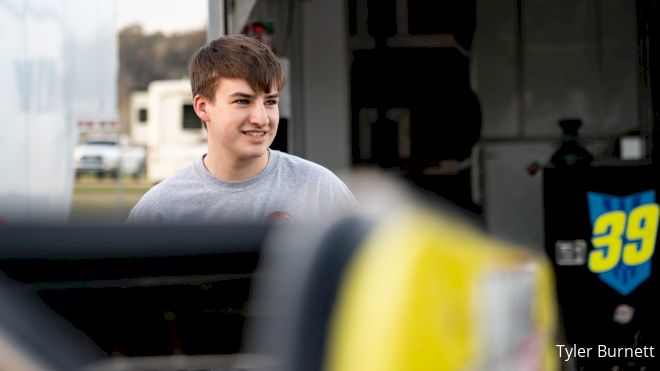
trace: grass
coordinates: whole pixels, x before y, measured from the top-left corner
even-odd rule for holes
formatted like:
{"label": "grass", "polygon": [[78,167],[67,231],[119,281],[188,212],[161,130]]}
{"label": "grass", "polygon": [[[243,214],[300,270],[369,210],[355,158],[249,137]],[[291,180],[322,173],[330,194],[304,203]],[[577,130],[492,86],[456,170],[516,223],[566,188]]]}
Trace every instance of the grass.
{"label": "grass", "polygon": [[131,209],[148,189],[152,186],[146,179],[137,180],[127,177],[120,179],[114,179],[107,177],[100,179],[90,175],[83,175],[75,182],[70,220],[70,224],[107,223],[123,223],[128,215]]}

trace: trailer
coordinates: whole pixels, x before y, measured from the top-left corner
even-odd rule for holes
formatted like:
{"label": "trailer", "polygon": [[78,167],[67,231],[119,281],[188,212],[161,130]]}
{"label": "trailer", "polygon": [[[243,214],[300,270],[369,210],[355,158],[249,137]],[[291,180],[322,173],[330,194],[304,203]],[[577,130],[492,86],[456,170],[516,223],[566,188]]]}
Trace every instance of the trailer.
{"label": "trailer", "polygon": [[207,143],[206,132],[201,121],[194,112],[189,80],[160,80],[151,82],[148,87],[147,92],[138,92],[133,95],[131,102],[132,106],[131,111],[137,113],[138,122],[142,111],[142,118],[146,118],[146,125],[133,121],[131,137],[134,143],[145,143],[147,147],[146,171],[148,180],[153,183],[157,183],[172,175],[206,153]]}

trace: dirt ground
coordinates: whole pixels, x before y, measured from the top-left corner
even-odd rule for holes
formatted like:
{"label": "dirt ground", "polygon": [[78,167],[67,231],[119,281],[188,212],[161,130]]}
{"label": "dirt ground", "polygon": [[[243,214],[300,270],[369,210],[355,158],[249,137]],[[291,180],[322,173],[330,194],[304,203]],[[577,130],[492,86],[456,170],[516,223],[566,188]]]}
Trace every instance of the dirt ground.
{"label": "dirt ground", "polygon": [[152,185],[145,179],[137,180],[127,177],[120,179],[114,179],[107,177],[100,179],[90,175],[84,175],[75,181],[72,205],[69,222],[73,224],[108,223],[123,223],[128,215],[131,209],[140,198]]}

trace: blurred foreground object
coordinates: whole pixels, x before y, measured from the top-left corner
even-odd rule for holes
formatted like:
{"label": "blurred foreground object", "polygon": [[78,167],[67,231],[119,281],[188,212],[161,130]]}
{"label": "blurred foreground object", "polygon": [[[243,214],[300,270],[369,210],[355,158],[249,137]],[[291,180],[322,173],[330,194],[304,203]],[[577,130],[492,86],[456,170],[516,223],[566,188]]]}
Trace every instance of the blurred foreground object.
{"label": "blurred foreground object", "polygon": [[57,371],[76,370],[82,365],[89,363],[102,358],[103,354],[90,340],[81,334],[69,323],[54,315],[33,293],[29,292],[19,285],[0,275],[0,300],[2,304],[0,308],[0,370],[40,371],[44,370]]}
{"label": "blurred foreground object", "polygon": [[[489,239],[457,216],[414,200],[399,185],[374,175],[351,183],[364,208],[333,221],[316,224],[276,223],[272,225],[142,226],[64,227],[0,226],[0,270],[24,292],[37,294],[56,314],[44,311],[43,318],[62,317],[77,329],[54,328],[47,336],[37,329],[25,327],[23,344],[0,334],[13,348],[47,361],[34,370],[212,370],[369,371],[427,370],[550,371],[557,370],[554,281],[545,259],[526,249]],[[48,354],[49,344],[64,344],[78,337],[83,344],[90,339],[98,348],[80,348],[75,360],[66,353]],[[0,311],[0,330],[17,323],[16,314]],[[75,361],[70,367],[58,367],[56,362]],[[29,345],[40,340],[45,346],[39,349]],[[0,360],[9,355],[0,347]],[[6,370],[24,370],[9,365]]]}
{"label": "blurred foreground object", "polygon": [[[270,353],[282,362],[279,369],[295,371],[310,370],[344,371],[447,370],[558,370],[556,351],[556,307],[551,266],[544,258],[528,250],[491,239],[464,223],[441,212],[412,201],[399,187],[378,176],[370,176],[358,185],[349,181],[358,199],[364,202],[365,214],[338,222],[324,231],[300,233],[283,229],[272,239],[262,258],[262,276],[268,278],[257,282],[254,319],[248,340],[252,340],[252,351]],[[360,190],[370,190],[368,198]]]}
{"label": "blurred foreground object", "polygon": [[[7,226],[0,226],[0,270],[12,283],[6,285],[0,276],[0,368],[7,371],[141,370],[198,370],[202,369],[243,370],[264,369],[258,356],[239,354],[252,274],[256,268],[260,248],[270,227],[264,225],[176,226],[130,228],[126,226]],[[29,368],[11,362],[17,354]],[[95,346],[81,346],[92,342]]]}

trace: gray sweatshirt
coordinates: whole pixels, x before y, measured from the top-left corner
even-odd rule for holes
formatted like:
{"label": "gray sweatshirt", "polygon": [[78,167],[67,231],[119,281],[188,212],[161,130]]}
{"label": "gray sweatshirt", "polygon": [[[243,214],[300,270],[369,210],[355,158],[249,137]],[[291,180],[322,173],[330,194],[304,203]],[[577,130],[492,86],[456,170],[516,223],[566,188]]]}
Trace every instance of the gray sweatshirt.
{"label": "gray sweatshirt", "polygon": [[287,219],[295,221],[308,221],[331,216],[355,205],[356,201],[353,195],[344,183],[329,170],[321,166],[298,157],[274,150],[270,150],[269,162],[265,169],[250,179],[234,182],[221,181],[212,175],[206,168],[201,158],[171,177],[151,188],[133,208],[126,223],[135,224],[208,224],[228,222],[257,222],[278,219]]}

